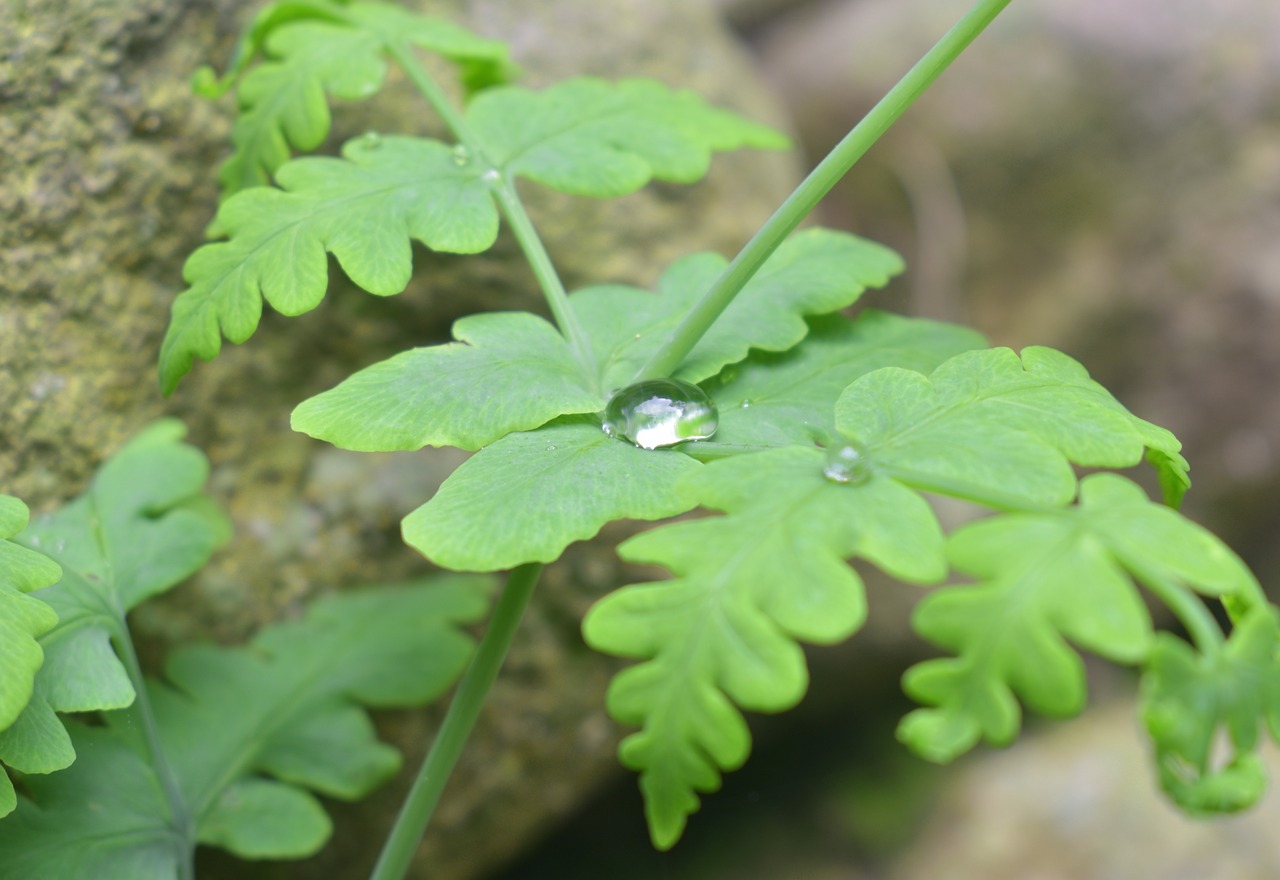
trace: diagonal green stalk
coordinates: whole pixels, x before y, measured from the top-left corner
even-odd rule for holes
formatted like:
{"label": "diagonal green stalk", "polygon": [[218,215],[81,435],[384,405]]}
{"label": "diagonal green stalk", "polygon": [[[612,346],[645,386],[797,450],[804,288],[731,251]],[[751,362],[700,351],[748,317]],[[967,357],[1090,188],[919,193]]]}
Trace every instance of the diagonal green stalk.
{"label": "diagonal green stalk", "polygon": [[559,329],[568,342],[589,383],[595,388],[600,380],[592,345],[569,303],[567,292],[517,192],[514,181],[497,167],[487,155],[480,140],[470,129],[464,117],[452,104],[408,46],[400,43],[390,43],[386,47],[388,53],[399,65],[457,139],[470,153],[472,160],[485,166],[482,177],[489,187],[530,266]]}
{"label": "diagonal green stalk", "polygon": [[195,880],[194,854],[196,841],[195,821],[190,811],[174,773],[161,744],[145,678],[122,611],[117,632],[113,634],[113,644],[126,669],[136,694],[133,704],[125,710],[136,720],[171,812],[171,822],[182,852],[178,860],[179,880]]}
{"label": "diagonal green stalk", "polygon": [[802,182],[748,242],[654,355],[638,372],[633,381],[665,377],[672,374],[709,328],[780,244],[863,155],[1012,0],[981,0],[923,56]]}
{"label": "diagonal green stalk", "polygon": [[538,579],[542,565],[526,563],[512,571],[479,646],[458,687],[437,737],[423,763],[383,848],[370,880],[403,880],[440,796],[474,726],[489,690],[495,680]]}

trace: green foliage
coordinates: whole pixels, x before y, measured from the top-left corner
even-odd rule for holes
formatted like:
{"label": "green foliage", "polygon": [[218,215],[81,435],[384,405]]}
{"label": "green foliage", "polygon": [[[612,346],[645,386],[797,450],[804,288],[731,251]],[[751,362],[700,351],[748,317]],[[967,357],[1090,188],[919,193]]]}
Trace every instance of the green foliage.
{"label": "green foliage", "polygon": [[[813,336],[784,356],[755,355],[716,384],[715,396],[729,405],[722,435],[727,448],[773,445],[778,449],[714,461],[676,486],[688,502],[730,514],[660,528],[622,544],[619,554],[631,561],[662,564],[680,576],[672,582],[631,586],[598,602],[583,625],[587,641],[599,650],[646,661],[619,674],[609,693],[609,710],[620,720],[643,727],[622,744],[622,761],[640,772],[655,846],[670,847],[698,804],[696,793],[719,788],[719,772],[740,766],[750,746],[745,724],[734,707],[776,712],[799,701],[807,682],[797,640],[824,644],[850,635],[864,616],[860,583],[842,561],[861,556],[903,581],[940,581],[951,567],[992,580],[982,588],[939,590],[923,602],[915,624],[922,634],[963,656],[922,664],[906,680],[911,695],[942,708],[913,713],[903,725],[903,738],[918,751],[944,761],[971,747],[981,735],[1002,744],[1016,732],[1019,718],[1011,687],[1039,711],[1068,715],[1083,703],[1083,669],[1057,633],[1111,658],[1134,663],[1144,658],[1151,638],[1149,618],[1129,583],[1085,550],[1068,552],[1089,523],[1126,559],[1162,554],[1162,570],[1207,593],[1239,592],[1249,587],[1248,573],[1213,539],[1117,476],[1089,478],[1078,518],[1063,513],[1077,491],[1073,464],[1121,467],[1139,463],[1148,442],[1175,460],[1178,447],[1173,436],[1130,415],[1070,358],[1049,349],[963,351],[977,341],[964,331],[872,313],[857,321],[823,318]],[[1028,508],[958,532],[944,557],[942,533],[919,489],[973,501]],[[837,475],[813,439],[850,455],[851,471]],[[898,357],[932,374],[891,363]]]}
{"label": "green foliage", "polygon": [[677,477],[699,467],[692,459],[678,453],[655,455],[604,435],[598,422],[589,418],[565,418],[534,432],[510,434],[475,455],[456,470],[429,502],[410,514],[403,522],[404,541],[440,566],[462,571],[498,571],[526,562],[553,562],[571,542],[592,537],[605,523],[622,518],[653,520],[681,513],[689,508],[671,490]]}
{"label": "green foliage", "polygon": [[309,788],[331,797],[354,800],[385,780],[400,766],[397,752],[378,741],[362,705],[380,708],[417,705],[435,698],[456,679],[472,647],[456,626],[479,619],[487,607],[485,587],[473,579],[456,576],[400,586],[363,589],[317,601],[302,620],[269,627],[246,648],[192,647],[175,652],[165,665],[165,680],[147,685],[164,766],[158,765],[137,736],[135,716],[108,712],[106,727],[87,727],[69,721],[78,758],[72,768],[50,777],[25,777],[31,801],[0,825],[0,878],[35,880],[88,876],[106,880],[175,879],[197,843],[222,847],[245,858],[300,858],[316,852],[330,836],[330,821]]}
{"label": "green foliage", "polygon": [[28,547],[46,553],[61,566],[62,580],[36,594],[57,614],[57,625],[39,638],[45,661],[36,678],[31,700],[9,728],[0,732],[0,761],[23,773],[48,773],[68,767],[76,757],[72,742],[55,713],[119,709],[131,705],[136,695],[129,673],[116,654],[130,643],[124,615],[143,600],[171,587],[198,569],[228,534],[226,520],[204,500],[199,491],[207,475],[207,462],[197,450],[179,442],[185,430],[176,422],[164,420],[141,433],[100,468],[86,493],[55,513],[37,520],[18,540]]}
{"label": "green foliage", "polygon": [[[656,293],[615,285],[586,288],[569,299],[595,344],[600,374],[588,377],[574,361],[564,340],[539,318],[521,313],[482,314],[458,321],[453,332],[459,342],[411,350],[359,372],[334,389],[301,404],[293,415],[294,428],[345,447],[366,450],[393,450],[445,444],[481,451],[452,474],[433,498],[404,520],[404,539],[439,566],[463,571],[496,571],[527,562],[553,562],[570,542],[591,537],[607,522],[624,518],[650,520],[674,515],[690,508],[671,489],[676,478],[698,465],[678,453],[656,457],[603,435],[598,419],[572,417],[602,410],[607,397],[591,388],[614,388],[628,381],[707,282],[725,267],[724,259],[702,253],[678,261],[661,279]],[[804,232],[785,244],[724,314],[730,332],[707,334],[677,374],[691,380],[713,376],[727,363],[744,357],[750,348],[767,351],[790,348],[809,331],[803,316],[829,312],[854,302],[868,286],[883,284],[901,263],[891,251],[853,236],[820,229]]]}
{"label": "green foliage", "polygon": [[[1260,745],[1259,726],[1266,725],[1274,739],[1280,739],[1280,621],[1273,606],[1256,606],[1241,620],[1222,649],[1200,653],[1184,642],[1165,633],[1158,634],[1142,683],[1143,718],[1154,743],[1160,780],[1166,792],[1189,813],[1203,815],[1238,811],[1255,803],[1266,790],[1266,769],[1256,752]],[[1224,738],[1232,751],[1228,758],[1214,753]]]}
{"label": "green foliage", "polygon": [[631,79],[610,83],[588,76],[565,81],[538,93],[512,85],[488,90],[476,97],[467,108],[466,121],[476,141],[475,149],[484,160],[507,175],[525,177],[562,192],[591,197],[621,196],[640,189],[652,179],[688,184],[700,180],[708,171],[712,153],[749,146],[776,149],[787,146],[787,139],[773,130],[711,105],[689,90],[672,90],[653,80]]}
{"label": "green foliage", "polygon": [[[484,615],[490,582],[456,575],[395,587],[373,587],[316,601],[303,619],[267,628],[247,648],[187,647],[168,657],[164,680],[143,684],[125,620],[126,611],[193,574],[228,535],[228,523],[200,491],[209,467],[200,452],[181,442],[184,427],[170,419],[152,425],[102,465],[86,493],[17,536],[27,547],[0,541],[5,710],[13,723],[0,733],[0,758],[20,776],[24,795],[15,813],[0,822],[0,879],[46,880],[85,876],[113,880],[182,877],[197,843],[220,846],[247,858],[296,858],[314,853],[330,835],[330,821],[310,789],[342,800],[361,797],[400,767],[398,752],[378,742],[363,707],[415,706],[438,697],[459,676],[473,645],[458,627]],[[25,525],[26,507],[8,497],[0,498],[0,532],[12,537]],[[101,726],[58,717],[57,713],[101,712]],[[2,775],[8,797],[5,814],[13,810],[13,789]]]}
{"label": "green foliage", "polygon": [[[344,448],[366,451],[390,451],[449,445],[474,451],[512,432],[534,429],[559,416],[599,412],[607,400],[600,390],[623,387],[673,327],[698,293],[726,265],[722,256],[700,253],[678,261],[661,277],[657,293],[619,285],[589,287],[574,294],[569,301],[593,340],[600,374],[585,376],[565,340],[546,321],[525,312],[471,315],[454,324],[455,343],[414,349],[361,370],[335,388],[301,404],[292,415],[293,428]],[[724,314],[727,330],[706,335],[678,372],[680,377],[695,382],[714,376],[724,365],[745,357],[749,348],[775,351],[790,348],[808,332],[802,316],[827,313],[853,303],[866,288],[883,285],[902,265],[892,251],[854,236],[820,229],[808,231],[785,243]]]}
{"label": "green foliage", "polygon": [[[641,187],[650,177],[688,183],[704,175],[712,151],[748,145],[777,148],[786,142],[767,129],[709,105],[690,94],[640,80],[611,84],[580,78],[538,93],[515,87],[489,89],[470,104],[465,120],[476,133],[471,143],[451,146],[437,140],[369,135],[346,143],[342,158],[305,158],[286,163],[275,174],[281,188],[252,187],[226,201],[214,223],[229,239],[204,245],[188,259],[183,272],[189,287],[174,302],[172,319],[161,350],[160,375],[164,391],[171,392],[196,358],[211,359],[219,352],[222,336],[238,344],[258,327],[263,299],[284,315],[299,315],[314,308],[324,296],[328,274],[326,252],[333,254],[352,281],[370,293],[383,296],[401,293],[411,275],[411,239],[444,253],[475,253],[491,247],[499,230],[495,191],[522,175],[570,193],[603,197],[621,195]],[[559,162],[560,150],[577,157],[572,175]]]}
{"label": "green foliage", "polygon": [[844,436],[865,449],[881,465],[947,494],[991,493],[1032,504],[1062,505],[1075,496],[1076,480],[1070,464],[1094,467],[1126,467],[1141,463],[1147,446],[1166,452],[1171,460],[1181,445],[1172,435],[1129,414],[1072,359],[1049,348],[1026,348],[1020,357],[1007,348],[964,353],[943,364],[928,377],[905,369],[881,369],[851,384],[836,404],[836,426]]}
{"label": "green foliage", "polygon": [[906,318],[874,310],[862,310],[853,321],[835,315],[810,320],[811,331],[803,344],[777,355],[755,351],[749,358],[724,370],[710,386],[720,409],[720,424],[716,444],[745,447],[802,444],[835,436],[834,406],[844,389],[858,377],[889,365],[926,374],[952,356],[986,345],[979,333],[956,325]]}
{"label": "green foliage", "polygon": [[1015,693],[1029,706],[1046,715],[1074,715],[1083,707],[1085,694],[1084,666],[1065,640],[1119,663],[1143,663],[1152,648],[1151,620],[1133,582],[1151,579],[1158,590],[1162,577],[1210,595],[1239,594],[1251,587],[1251,577],[1238,559],[1209,534],[1166,507],[1150,502],[1141,488],[1116,475],[1097,474],[1083,480],[1079,505],[1057,511],[1006,514],[961,528],[950,538],[948,556],[956,570],[980,579],[976,585],[946,588],[929,595],[918,607],[913,625],[926,638],[959,654],[956,658],[925,661],[909,671],[903,683],[910,696],[937,708],[917,710],[904,719],[899,736],[921,754],[944,762],[969,749],[982,737],[996,745],[1008,744],[1017,733],[1020,718]]}
{"label": "green foliage", "polygon": [[[353,101],[368,98],[380,89],[388,69],[384,55],[389,45],[416,45],[456,62],[475,82],[501,80],[510,67],[505,44],[476,36],[451,23],[414,14],[394,6],[372,3],[283,2],[266,6],[249,29],[228,77],[227,87],[260,51],[264,61],[241,79],[237,92],[238,115],[231,136],[234,151],[219,169],[219,181],[227,197],[245,188],[268,184],[270,176],[290,158],[291,150],[310,151],[320,146],[330,132],[330,115],[327,96]],[[203,91],[215,95],[221,89],[206,81]]]}
{"label": "green foliage", "polygon": [[609,690],[608,708],[619,721],[644,727],[621,746],[622,763],[640,772],[654,844],[666,850],[678,839],[687,815],[697,808],[696,792],[719,788],[719,769],[736,769],[747,757],[749,738],[745,723],[732,704],[758,711],[783,711],[798,702],[807,685],[805,662],[796,640],[828,644],[848,638],[865,620],[865,600],[859,578],[843,561],[858,556],[908,580],[933,581],[945,574],[941,531],[926,502],[891,480],[879,476],[852,488],[824,479],[822,452],[812,448],[791,447],[714,462],[682,479],[679,489],[689,500],[731,515],[676,523],[626,541],[618,551],[628,561],[663,565],[682,576],[672,581],[627,587],[597,603],[584,622],[584,635],[592,648],[648,661],[620,673]]}
{"label": "green foliage", "polygon": [[[44,660],[44,652],[38,640],[58,623],[57,615],[47,604],[26,594],[57,582],[61,575],[60,567],[47,557],[7,540],[22,532],[28,521],[28,509],[19,499],[0,494],[0,758],[14,766],[14,748],[3,749],[5,730],[13,725],[31,700],[36,676]],[[0,818],[12,811],[16,804],[16,795],[6,775],[0,773]]]}

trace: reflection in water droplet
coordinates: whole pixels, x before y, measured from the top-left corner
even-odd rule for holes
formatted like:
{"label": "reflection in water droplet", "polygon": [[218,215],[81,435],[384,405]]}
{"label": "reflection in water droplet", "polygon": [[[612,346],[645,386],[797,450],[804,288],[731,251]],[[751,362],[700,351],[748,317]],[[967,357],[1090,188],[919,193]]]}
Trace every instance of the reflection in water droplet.
{"label": "reflection in water droplet", "polygon": [[751,403],[750,399],[742,399],[740,406],[742,409],[746,409],[750,407]]}
{"label": "reflection in water droplet", "polygon": [[712,437],[718,426],[718,415],[715,405],[700,387],[672,378],[639,382],[616,391],[610,398],[603,413],[603,431],[608,435],[627,439],[639,447],[651,449]]}
{"label": "reflection in water droplet", "polygon": [[382,135],[375,131],[367,131],[361,138],[361,145],[368,149],[377,149],[381,144]]}
{"label": "reflection in water droplet", "polygon": [[827,451],[826,460],[823,472],[825,477],[831,481],[844,484],[851,483],[855,484],[864,482],[870,475],[870,468],[864,452],[852,445],[831,446]]}

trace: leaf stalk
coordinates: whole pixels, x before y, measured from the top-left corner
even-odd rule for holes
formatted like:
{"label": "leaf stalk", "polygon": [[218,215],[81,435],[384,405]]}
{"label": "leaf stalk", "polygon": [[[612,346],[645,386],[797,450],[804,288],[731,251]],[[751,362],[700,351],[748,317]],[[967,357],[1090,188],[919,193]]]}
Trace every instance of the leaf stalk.
{"label": "leaf stalk", "polygon": [[979,0],[890,90],[830,152],[763,225],[725,269],[662,346],[638,372],[633,381],[671,376],[714,322],[781,243],[817,205],[826,194],[1012,0]]}
{"label": "leaf stalk", "polygon": [[136,694],[135,701],[126,711],[136,719],[170,809],[175,836],[182,850],[178,857],[178,880],[195,880],[194,853],[196,838],[195,822],[160,741],[154,713],[139,660],[121,610],[117,631],[113,635],[114,646],[126,669]]}
{"label": "leaf stalk", "polygon": [[489,625],[459,685],[437,736],[422,764],[369,880],[403,880],[449,777],[468,739],[508,650],[535,587],[542,568],[541,564],[525,564],[513,570],[496,605]]}
{"label": "leaf stalk", "polygon": [[456,138],[470,153],[473,160],[484,166],[483,178],[487,183],[530,266],[559,329],[568,342],[589,383],[598,390],[600,377],[591,343],[570,305],[567,292],[519,196],[513,180],[502,172],[486,154],[481,141],[470,129],[463,115],[452,104],[407,45],[393,42],[386,45],[387,52],[399,65]]}

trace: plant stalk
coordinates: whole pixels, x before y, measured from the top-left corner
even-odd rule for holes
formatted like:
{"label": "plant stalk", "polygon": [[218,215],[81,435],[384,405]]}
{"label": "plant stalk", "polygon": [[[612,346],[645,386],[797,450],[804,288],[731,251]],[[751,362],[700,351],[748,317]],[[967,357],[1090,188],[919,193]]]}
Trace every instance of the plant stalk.
{"label": "plant stalk", "polygon": [[638,372],[633,381],[671,376],[703,335],[781,243],[818,204],[822,198],[1012,0],[981,0],[924,55],[799,185],[736,256],[660,348]]}
{"label": "plant stalk", "polygon": [[140,663],[121,611],[120,630],[113,637],[114,646],[126,669],[136,694],[133,704],[125,710],[136,719],[170,809],[175,835],[182,851],[178,859],[179,880],[195,880],[194,854],[196,842],[195,822],[189,811],[179,785],[162,747]]}
{"label": "plant stalk", "polygon": [[470,152],[472,159],[483,167],[482,176],[496,199],[531,268],[557,324],[592,386],[598,385],[599,374],[590,340],[578,321],[569,302],[567,292],[539,236],[520,199],[513,180],[503,173],[486,153],[480,140],[470,129],[464,117],[451,103],[407,45],[393,42],[386,46],[388,53],[400,66],[457,139]]}
{"label": "plant stalk", "polygon": [[485,700],[509,648],[521,618],[536,585],[542,566],[538,564],[525,564],[513,570],[495,608],[486,633],[461,680],[438,734],[422,765],[383,848],[370,880],[403,880],[441,794],[475,724]]}

